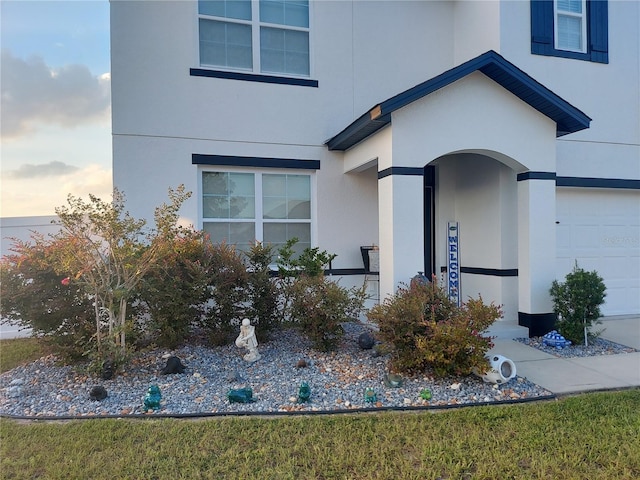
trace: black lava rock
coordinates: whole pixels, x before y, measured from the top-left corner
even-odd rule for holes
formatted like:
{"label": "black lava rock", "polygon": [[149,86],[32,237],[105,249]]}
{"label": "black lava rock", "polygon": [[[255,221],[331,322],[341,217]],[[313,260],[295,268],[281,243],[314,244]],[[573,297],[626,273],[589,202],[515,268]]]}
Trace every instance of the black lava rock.
{"label": "black lava rock", "polygon": [[89,396],[91,400],[95,401],[99,401],[104,399],[107,397],[107,393],[106,389],[102,386],[94,386],[90,391]]}
{"label": "black lava rock", "polygon": [[161,373],[164,375],[169,374],[184,373],[185,368],[178,356],[172,356],[167,359],[166,365]]}
{"label": "black lava rock", "polygon": [[358,338],[358,344],[362,350],[372,349],[375,343],[375,339],[374,337],[371,333],[367,332],[363,332]]}

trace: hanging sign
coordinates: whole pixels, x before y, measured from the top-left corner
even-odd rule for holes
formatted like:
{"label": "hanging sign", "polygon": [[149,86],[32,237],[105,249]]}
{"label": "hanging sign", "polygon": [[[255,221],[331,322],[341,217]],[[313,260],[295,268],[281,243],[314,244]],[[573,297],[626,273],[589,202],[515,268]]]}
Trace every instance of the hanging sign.
{"label": "hanging sign", "polygon": [[460,306],[460,276],[459,253],[459,227],[458,222],[448,222],[447,237],[448,260],[447,275],[447,291],[450,300],[456,303],[456,305]]}

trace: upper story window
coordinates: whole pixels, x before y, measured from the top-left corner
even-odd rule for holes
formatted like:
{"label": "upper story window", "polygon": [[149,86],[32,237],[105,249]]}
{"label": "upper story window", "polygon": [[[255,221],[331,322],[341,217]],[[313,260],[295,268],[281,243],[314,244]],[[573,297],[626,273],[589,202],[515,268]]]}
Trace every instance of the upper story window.
{"label": "upper story window", "polygon": [[577,59],[601,63],[608,63],[608,0],[531,0],[531,52],[535,54]]}
{"label": "upper story window", "polygon": [[555,10],[554,17],[556,21],[555,36],[555,49],[563,50],[586,53],[586,0],[556,0],[554,3]]}
{"label": "upper story window", "polygon": [[198,4],[199,14],[199,39],[200,65],[206,67],[214,67],[256,73],[302,76],[306,77],[310,76],[309,29],[309,0],[200,0]]}

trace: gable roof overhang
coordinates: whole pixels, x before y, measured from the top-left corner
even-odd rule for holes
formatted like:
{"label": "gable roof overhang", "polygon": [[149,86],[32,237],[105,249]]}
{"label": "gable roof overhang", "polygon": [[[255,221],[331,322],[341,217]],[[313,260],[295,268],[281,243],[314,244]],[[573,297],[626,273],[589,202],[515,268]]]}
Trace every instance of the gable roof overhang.
{"label": "gable roof overhang", "polygon": [[591,118],[508,61],[496,52],[492,50],[481,55],[392,97],[375,106],[325,143],[330,150],[345,151],[373,134],[390,123],[393,112],[406,106],[411,103],[472,73],[478,71],[494,81],[526,103],[551,119],[556,123],[556,137],[572,133],[589,128]]}

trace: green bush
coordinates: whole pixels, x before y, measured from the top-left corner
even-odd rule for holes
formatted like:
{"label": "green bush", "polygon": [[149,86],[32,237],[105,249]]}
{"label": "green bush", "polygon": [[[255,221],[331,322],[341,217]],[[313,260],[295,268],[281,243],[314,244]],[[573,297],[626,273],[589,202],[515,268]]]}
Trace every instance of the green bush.
{"label": "green bush", "polygon": [[588,272],[578,267],[577,261],[572,272],[566,275],[564,282],[553,281],[550,291],[554,307],[554,311],[557,315],[556,328],[559,333],[575,344],[586,344],[599,336],[600,332],[593,332],[591,329],[594,323],[600,323],[598,320],[601,315],[600,307],[604,302],[606,294],[606,287],[602,278],[594,271]]}
{"label": "green bush", "polygon": [[279,326],[278,309],[278,293],[275,280],[271,275],[270,265],[272,264],[274,255],[272,246],[256,242],[246,255],[249,273],[248,278],[248,289],[249,305],[245,314],[255,327],[259,339],[268,339],[272,331]]}
{"label": "green bush", "polygon": [[362,308],[366,297],[364,287],[360,289],[347,289],[323,276],[316,276],[300,275],[291,286],[291,321],[312,343],[315,348],[321,351],[331,351],[337,347],[344,333],[341,323],[356,320]]}
{"label": "green bush", "polygon": [[201,324],[207,329],[211,343],[215,345],[220,345],[228,343],[239,328],[241,321],[244,317],[247,298],[248,274],[241,255],[232,245],[221,243],[211,245],[210,253],[206,260],[205,271],[208,278],[207,288],[209,301],[203,305],[203,314],[201,318]]}
{"label": "green bush", "polygon": [[137,289],[137,297],[139,308],[138,317],[147,320],[141,321],[143,330],[142,335],[149,338],[160,347],[174,348],[188,339],[192,327],[200,317],[203,306],[209,296],[207,287],[209,280],[207,268],[207,258],[211,257],[211,245],[200,232],[185,230],[162,244],[160,255],[161,261],[154,264]]}
{"label": "green bush", "polygon": [[434,282],[426,284],[414,281],[411,286],[402,285],[396,293],[371,309],[368,314],[368,319],[379,326],[379,337],[392,351],[392,369],[411,373],[430,369],[438,376],[453,375],[468,375],[475,369],[485,371],[488,366],[485,354],[493,346],[491,338],[482,334],[501,314],[501,309],[493,304],[485,305],[481,298],[471,299],[460,307],[451,301],[444,290]]}
{"label": "green bush", "polygon": [[41,337],[51,348],[52,352],[67,360],[73,361],[82,358],[89,347],[95,332],[95,310],[92,302],[78,285],[66,280],[66,276],[56,271],[52,266],[56,251],[61,246],[56,242],[46,242],[42,236],[34,234],[33,243],[15,240],[12,249],[14,253],[3,257],[0,263],[0,295],[2,299],[0,310],[3,322],[9,321],[24,328],[32,328],[34,336]]}

